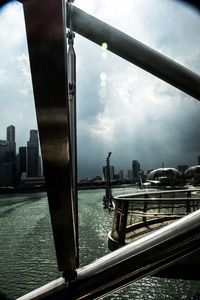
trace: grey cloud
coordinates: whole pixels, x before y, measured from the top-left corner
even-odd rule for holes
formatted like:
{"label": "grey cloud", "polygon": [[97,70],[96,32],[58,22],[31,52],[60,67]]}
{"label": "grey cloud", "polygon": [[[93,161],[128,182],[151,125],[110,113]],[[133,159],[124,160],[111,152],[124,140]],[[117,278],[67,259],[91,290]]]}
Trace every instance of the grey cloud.
{"label": "grey cloud", "polygon": [[[198,134],[199,122],[200,103],[174,88],[114,55],[108,52],[106,59],[102,59],[102,48],[76,34],[75,43],[75,48],[77,60],[77,101],[78,123],[78,160],[79,176],[90,176],[101,175],[107,152],[112,151],[111,161],[117,170],[130,168],[132,159],[139,160],[143,169],[158,167],[163,161],[168,165],[175,166],[179,163],[195,164],[196,156],[200,154],[199,144],[200,140],[200,135]],[[139,1],[127,0],[127,7],[131,8],[123,16],[123,12],[115,16],[113,12],[106,11],[105,19],[112,25],[116,26],[129,34],[173,59],[177,60],[193,70],[199,73],[200,38],[199,33],[200,20],[196,13],[182,7],[174,1],[162,0]],[[28,137],[29,128],[37,128],[32,94],[22,95],[19,91],[27,88],[27,82],[23,82],[22,75],[13,62],[15,57],[27,52],[25,34],[22,40],[18,39],[18,43],[13,44],[13,49],[9,49],[10,45],[4,45],[0,51],[1,58],[0,69],[5,69],[8,76],[13,80],[11,85],[7,84],[1,87],[1,118],[0,139],[4,134],[4,128],[13,122],[16,127],[17,136],[19,145],[24,145]],[[107,75],[107,95],[101,103],[98,93],[100,82],[99,76],[104,71]],[[110,1],[92,1],[93,9],[98,16],[102,15],[105,7],[111,3]],[[83,5],[89,5],[89,1],[84,2],[80,0]],[[115,0],[116,5],[121,5],[121,1]],[[21,115],[17,115],[16,111],[20,111]],[[113,137],[107,137],[109,132]],[[13,104],[17,105],[16,110]]]}

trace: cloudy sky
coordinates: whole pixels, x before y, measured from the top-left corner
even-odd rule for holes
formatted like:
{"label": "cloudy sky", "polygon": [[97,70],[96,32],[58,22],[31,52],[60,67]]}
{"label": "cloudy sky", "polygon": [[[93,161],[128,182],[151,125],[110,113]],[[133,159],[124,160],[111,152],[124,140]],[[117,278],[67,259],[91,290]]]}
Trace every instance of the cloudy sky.
{"label": "cloudy sky", "polygon": [[[166,167],[175,167],[179,164],[195,165],[200,154],[200,103],[196,100],[173,87],[80,36],[76,35],[75,42],[75,49],[77,57],[77,87],[78,131],[78,160],[79,176],[90,177],[102,174],[102,167],[108,152],[112,151],[111,162],[115,167],[116,172],[122,169],[126,172],[131,166],[132,160],[138,160],[143,170],[160,167],[163,161]],[[74,4],[89,13],[117,28],[197,73],[200,74],[200,14],[192,8],[178,1],[168,0],[126,0],[123,5],[122,0],[76,0]],[[29,130],[37,128],[30,73],[22,6],[15,2],[4,7],[0,12],[0,139],[5,139],[6,126],[13,124],[16,128],[16,134],[17,146],[26,145],[29,135]]]}

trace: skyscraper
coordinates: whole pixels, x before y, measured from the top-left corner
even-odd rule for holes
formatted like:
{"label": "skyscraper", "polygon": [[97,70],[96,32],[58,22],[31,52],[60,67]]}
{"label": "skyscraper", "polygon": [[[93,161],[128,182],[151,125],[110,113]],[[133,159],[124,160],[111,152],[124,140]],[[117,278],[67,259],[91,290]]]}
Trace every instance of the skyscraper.
{"label": "skyscraper", "polygon": [[6,186],[13,185],[16,183],[17,174],[16,173],[16,151],[15,132],[15,127],[12,125],[11,125],[6,128],[6,139],[5,144],[7,144],[5,154],[3,161],[5,163],[1,164],[1,176],[0,174],[1,180],[1,186],[2,184]]}
{"label": "skyscraper", "polygon": [[19,175],[22,176],[20,175],[24,172],[26,172],[26,147],[19,147]]}
{"label": "skyscraper", "polygon": [[12,125],[11,125],[7,127],[7,141],[11,142],[15,142],[15,127]]}
{"label": "skyscraper", "polygon": [[132,171],[133,181],[137,181],[139,179],[140,165],[138,161],[137,160],[133,160],[132,163]]}
{"label": "skyscraper", "polygon": [[11,154],[12,152],[15,158],[16,153],[16,149],[15,134],[15,127],[12,125],[11,125],[7,127],[7,138],[8,146],[8,150]]}
{"label": "skyscraper", "polygon": [[123,181],[122,180],[124,179],[124,175],[123,170],[120,170],[119,173],[119,180]]}
{"label": "skyscraper", "polygon": [[132,170],[128,169],[130,170],[127,170],[127,179],[131,181],[132,181],[133,175],[133,174]]}
{"label": "skyscraper", "polygon": [[6,154],[8,150],[8,142],[4,140],[0,140],[0,163],[2,163],[6,162]]}
{"label": "skyscraper", "polygon": [[30,130],[30,137],[28,142],[27,140],[27,177],[35,177],[39,176],[39,147],[38,134],[37,130]]}

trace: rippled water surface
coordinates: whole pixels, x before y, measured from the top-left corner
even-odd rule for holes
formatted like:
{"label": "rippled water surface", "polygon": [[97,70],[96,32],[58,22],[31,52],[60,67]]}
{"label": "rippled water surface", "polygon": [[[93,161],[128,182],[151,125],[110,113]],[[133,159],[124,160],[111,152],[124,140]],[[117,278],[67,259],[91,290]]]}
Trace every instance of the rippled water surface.
{"label": "rippled water surface", "polygon": [[[5,294],[9,299],[14,299],[62,275],[57,270],[57,266],[49,215],[47,199],[45,193],[39,193],[35,194],[0,195],[0,292]],[[79,200],[80,254],[80,265],[82,266],[91,262],[105,254],[109,253],[107,246],[107,233],[111,229],[112,219],[112,215],[103,210],[102,205],[103,190],[88,190],[86,191],[79,191]],[[132,284],[124,289],[104,298],[105,299],[120,299],[147,300],[154,299],[159,300],[170,299],[200,299],[196,296],[200,294],[200,286],[199,282],[195,281],[173,280],[154,277],[147,277]],[[115,189],[114,194],[130,193],[131,189]]]}

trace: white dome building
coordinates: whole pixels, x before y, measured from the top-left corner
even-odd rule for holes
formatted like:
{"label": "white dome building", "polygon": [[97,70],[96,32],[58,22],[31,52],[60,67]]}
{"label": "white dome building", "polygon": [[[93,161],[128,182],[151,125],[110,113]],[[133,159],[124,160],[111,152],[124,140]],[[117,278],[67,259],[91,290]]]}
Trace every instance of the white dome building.
{"label": "white dome building", "polygon": [[185,174],[187,178],[196,180],[200,181],[200,165],[195,165],[197,166],[193,166],[189,168],[185,171]]}
{"label": "white dome building", "polygon": [[147,178],[147,180],[157,180],[162,177],[170,178],[177,177],[180,173],[177,169],[173,168],[160,168],[156,169],[150,172]]}

